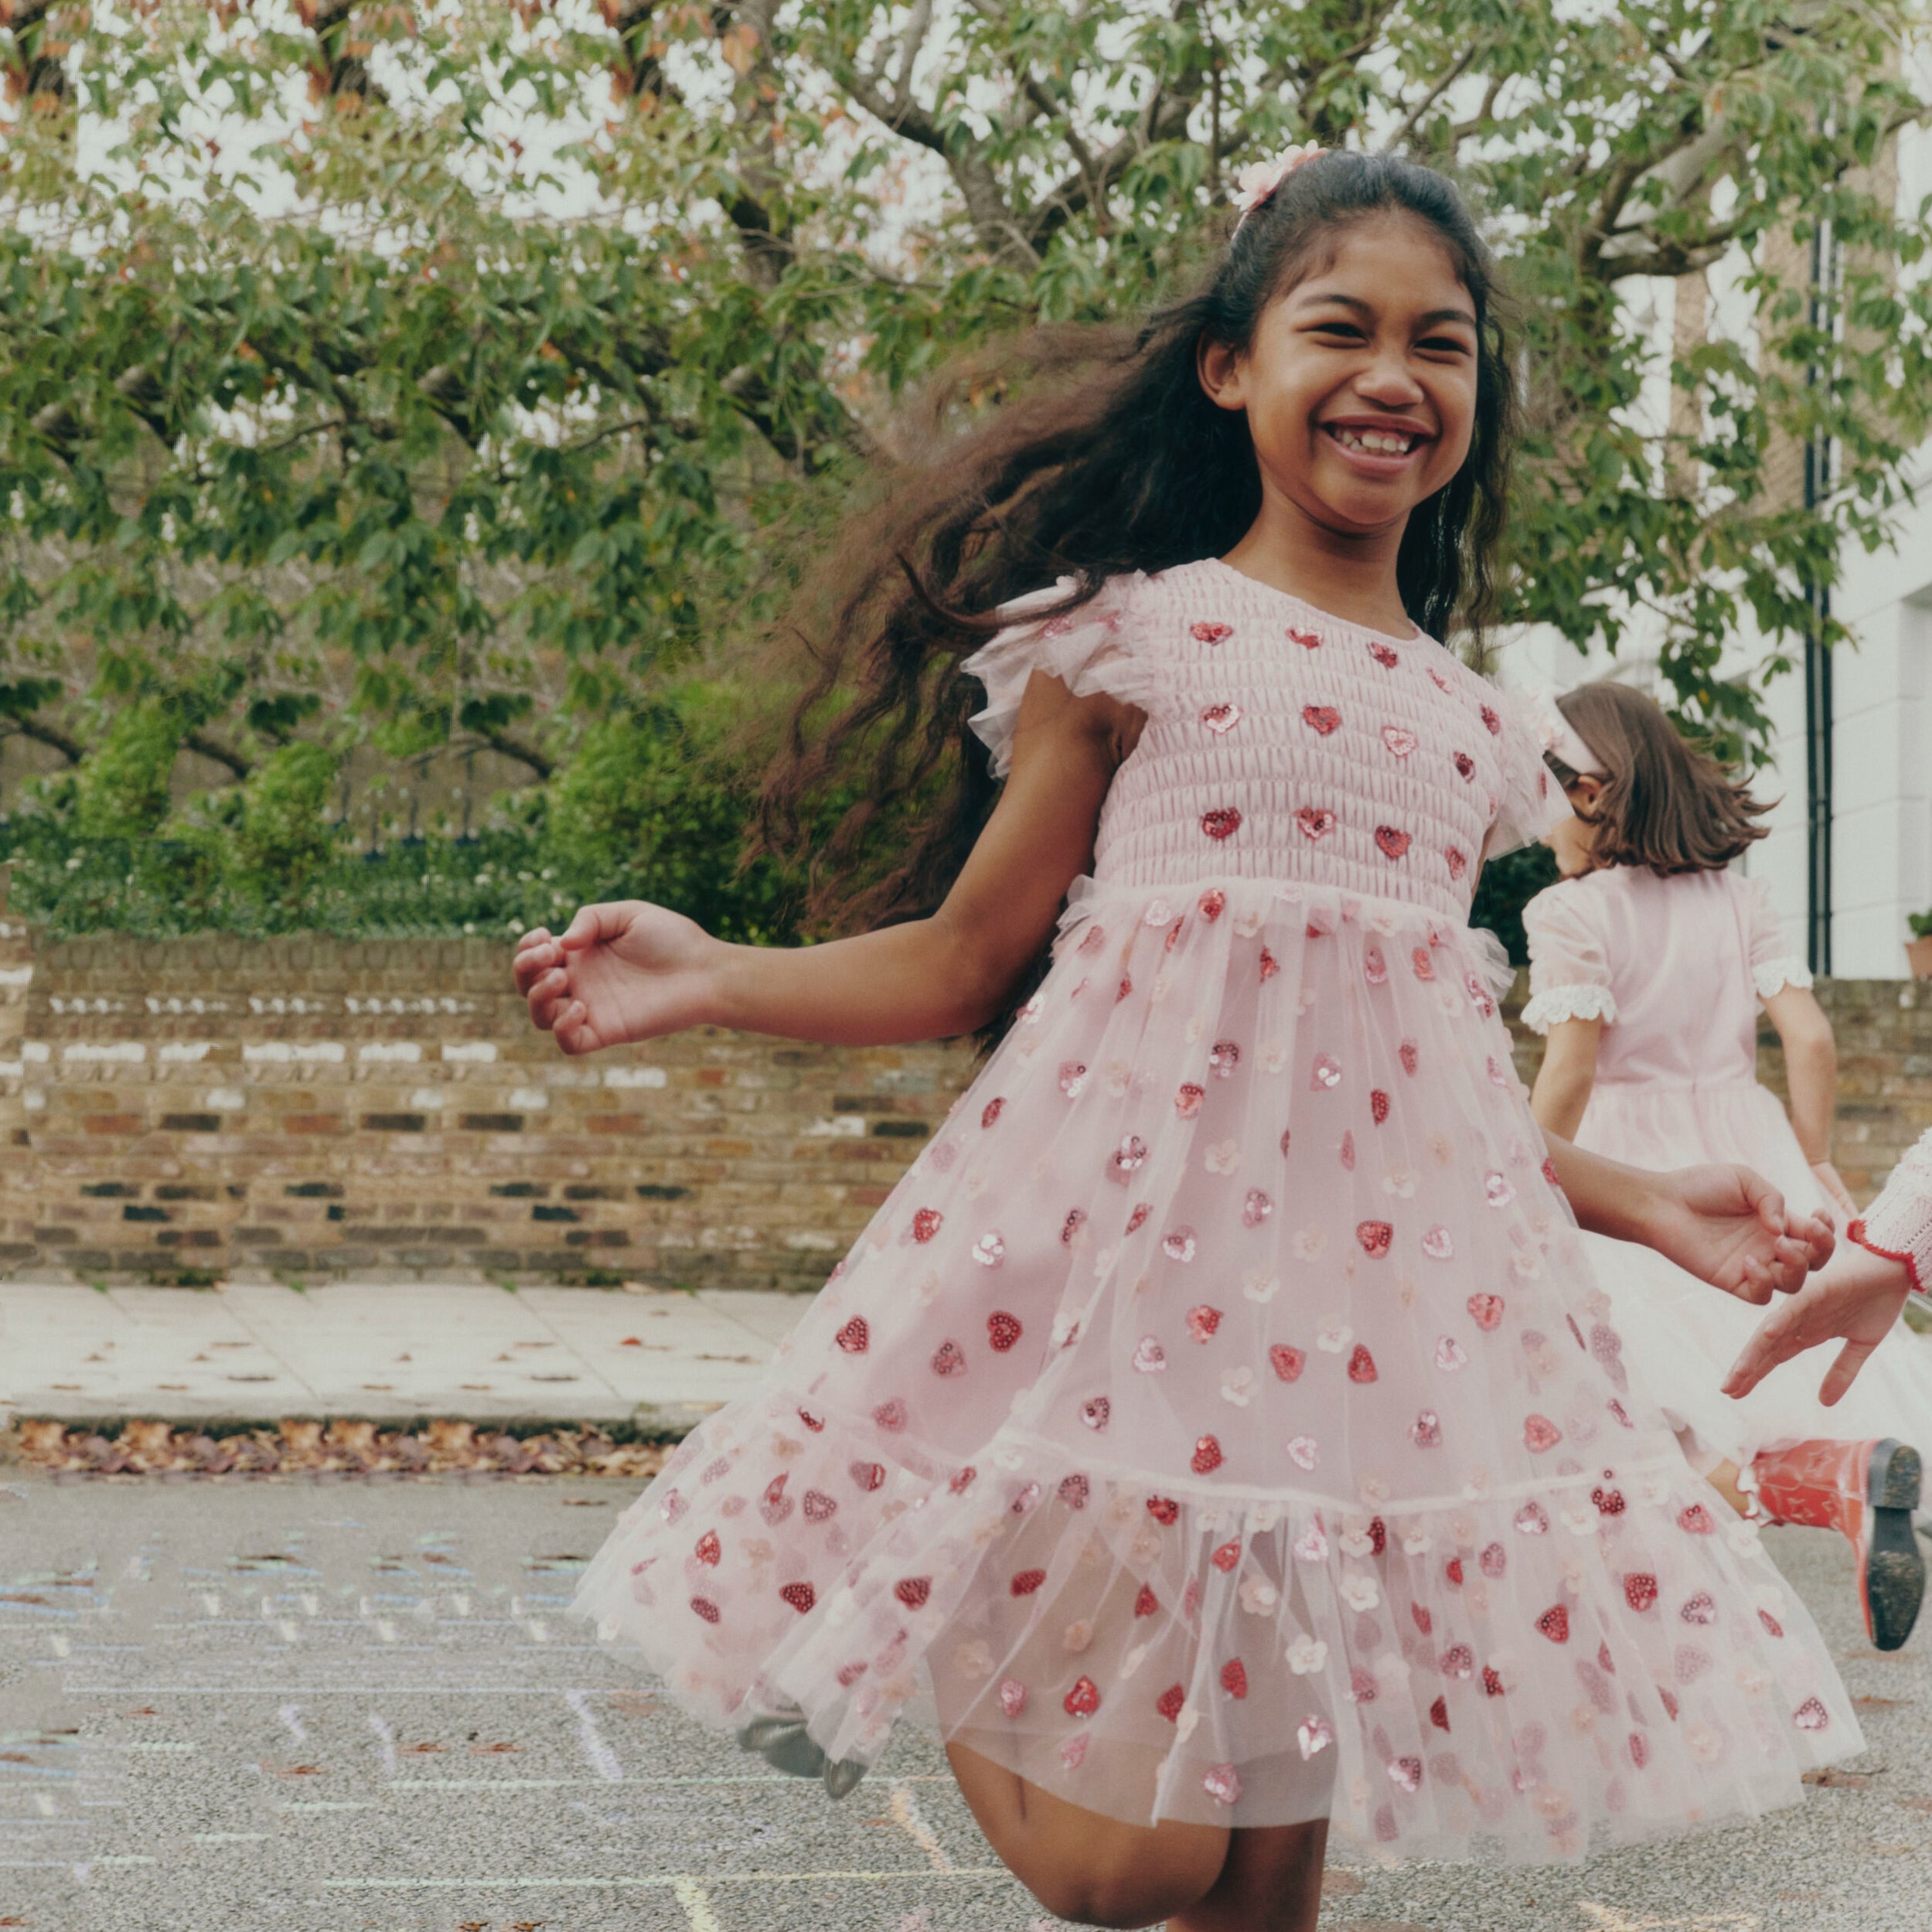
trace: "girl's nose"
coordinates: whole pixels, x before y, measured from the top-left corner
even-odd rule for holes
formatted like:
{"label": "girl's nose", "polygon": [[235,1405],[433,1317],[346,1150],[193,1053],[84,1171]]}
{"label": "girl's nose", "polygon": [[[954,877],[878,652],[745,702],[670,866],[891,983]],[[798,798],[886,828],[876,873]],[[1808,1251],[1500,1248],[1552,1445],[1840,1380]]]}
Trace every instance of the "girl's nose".
{"label": "girl's nose", "polygon": [[1378,358],[1357,380],[1357,387],[1365,399],[1389,407],[1409,407],[1423,400],[1424,391],[1400,357],[1391,356]]}

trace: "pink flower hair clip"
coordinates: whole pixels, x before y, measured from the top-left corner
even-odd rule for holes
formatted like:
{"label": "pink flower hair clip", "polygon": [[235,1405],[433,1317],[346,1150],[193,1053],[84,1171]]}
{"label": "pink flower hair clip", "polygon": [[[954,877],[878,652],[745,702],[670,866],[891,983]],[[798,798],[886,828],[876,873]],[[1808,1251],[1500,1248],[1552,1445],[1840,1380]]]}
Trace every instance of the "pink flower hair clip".
{"label": "pink flower hair clip", "polygon": [[1238,175],[1230,198],[1240,211],[1235,230],[1269,199],[1286,176],[1323,152],[1321,143],[1311,140],[1290,148],[1273,161],[1251,164]]}

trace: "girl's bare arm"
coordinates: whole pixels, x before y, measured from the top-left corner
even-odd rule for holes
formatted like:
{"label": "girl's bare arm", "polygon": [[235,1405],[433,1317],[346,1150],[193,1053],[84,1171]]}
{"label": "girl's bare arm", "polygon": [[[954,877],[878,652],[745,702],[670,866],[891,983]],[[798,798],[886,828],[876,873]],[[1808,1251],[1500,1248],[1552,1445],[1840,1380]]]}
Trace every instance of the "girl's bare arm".
{"label": "girl's bare arm", "polygon": [[1763,1003],[1784,1046],[1792,1126],[1805,1155],[1840,1210],[1849,1216],[1856,1208],[1831,1162],[1831,1135],[1835,1111],[1837,1069],[1835,1045],[1830,1022],[1811,991],[1787,984]]}
{"label": "girl's bare arm", "polygon": [[705,1023],[829,1044],[873,1045],[969,1033],[997,1014],[1008,991],[1052,929],[1068,885],[1090,863],[1099,810],[1115,770],[1137,735],[1140,714],[1103,695],[1075,699],[1059,680],[1035,673],[1017,717],[1010,772],[998,804],[944,903],[931,917],[813,947],[768,948],[724,944],[681,915],[638,901],[584,908],[561,936],[533,930],[520,942],[513,969],[534,1021],[573,1055]]}
{"label": "girl's bare arm", "polygon": [[1571,1018],[1556,1021],[1550,1027],[1545,1055],[1532,1092],[1532,1107],[1540,1126],[1567,1141],[1573,1138],[1582,1121],[1593,1085],[1603,1024],[1600,1018]]}

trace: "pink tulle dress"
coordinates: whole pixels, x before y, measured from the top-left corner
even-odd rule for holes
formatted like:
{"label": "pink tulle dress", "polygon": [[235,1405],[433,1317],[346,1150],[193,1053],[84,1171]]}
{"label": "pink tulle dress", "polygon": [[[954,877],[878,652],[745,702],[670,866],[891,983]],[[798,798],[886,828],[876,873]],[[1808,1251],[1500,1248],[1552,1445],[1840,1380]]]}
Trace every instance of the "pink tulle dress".
{"label": "pink tulle dress", "polygon": [[[1590,873],[1546,889],[1525,909],[1532,971],[1525,1022],[1541,1032],[1569,1017],[1603,1021],[1596,1080],[1576,1138],[1579,1146],[1631,1164],[1660,1170],[1707,1161],[1742,1162],[1765,1176],[1801,1211],[1828,1205],[1780,1101],[1756,1078],[1759,1005],[1787,985],[1808,988],[1812,976],[1790,946],[1763,881],[1718,871],[1659,877],[1641,867],[1620,867]],[[1582,1238],[1632,1371],[1682,1436],[1692,1461],[1705,1470],[1727,1460],[1746,1470],[1756,1453],[1806,1439],[1895,1436],[1932,1454],[1932,1353],[1903,1325],[1838,1404],[1827,1409],[1816,1399],[1825,1358],[1804,1356],[1784,1365],[1741,1402],[1722,1395],[1721,1383],[1763,1312],[1710,1290],[1650,1249],[1588,1234]]]}
{"label": "pink tulle dress", "polygon": [[1543,1861],[1795,1803],[1804,1770],[1862,1748],[1858,1725],[1811,1621],[1757,1543],[1700,1481],[1634,1380],[1545,1159],[1496,1007],[1501,949],[1465,923],[1481,854],[1535,836],[1563,806],[1528,724],[1436,642],[1375,634],[1209,561],[1121,580],[1070,617],[1042,621],[1043,594],[970,663],[990,697],[975,726],[1003,761],[1031,672],[1130,700],[1149,721],[1105,800],[1092,874],[1072,894],[1049,976],[776,1358],[761,1391],[709,1419],[623,1518],[584,1576],[577,1606],[698,1716],[723,1725],[796,1709],[833,1760],[870,1762],[908,1713],[1075,1804],[1123,1819],[1270,1826],[1320,1818],[1384,1854]]}

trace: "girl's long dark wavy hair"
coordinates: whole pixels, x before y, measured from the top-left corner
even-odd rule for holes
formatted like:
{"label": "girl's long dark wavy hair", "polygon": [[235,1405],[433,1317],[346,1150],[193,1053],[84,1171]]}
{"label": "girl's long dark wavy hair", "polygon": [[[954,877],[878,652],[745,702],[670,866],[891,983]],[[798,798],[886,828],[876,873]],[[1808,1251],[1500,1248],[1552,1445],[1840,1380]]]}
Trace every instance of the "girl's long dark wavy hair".
{"label": "girl's long dark wavy hair", "polygon": [[[1395,156],[1330,151],[1300,165],[1236,231],[1195,293],[1153,314],[1139,328],[1048,328],[955,368],[929,394],[922,445],[881,473],[874,504],[837,533],[780,633],[807,642],[812,669],[760,802],[758,845],[809,865],[809,922],[848,929],[923,915],[942,899],[985,822],[997,791],[985,751],[966,726],[984,694],[959,663],[997,627],[996,606],[1070,574],[1078,586],[1061,609],[1075,608],[1116,574],[1156,571],[1225,553],[1251,528],[1262,505],[1259,474],[1245,414],[1221,409],[1202,390],[1197,359],[1204,342],[1246,350],[1269,305],[1322,264],[1348,224],[1387,213],[1424,222],[1447,250],[1476,309],[1479,347],[1473,444],[1457,476],[1412,513],[1398,554],[1398,586],[1408,614],[1430,635],[1480,640],[1491,612],[1516,410],[1491,258],[1456,187],[1435,170]],[[944,437],[941,427],[972,401],[1018,392],[966,434]]]}

